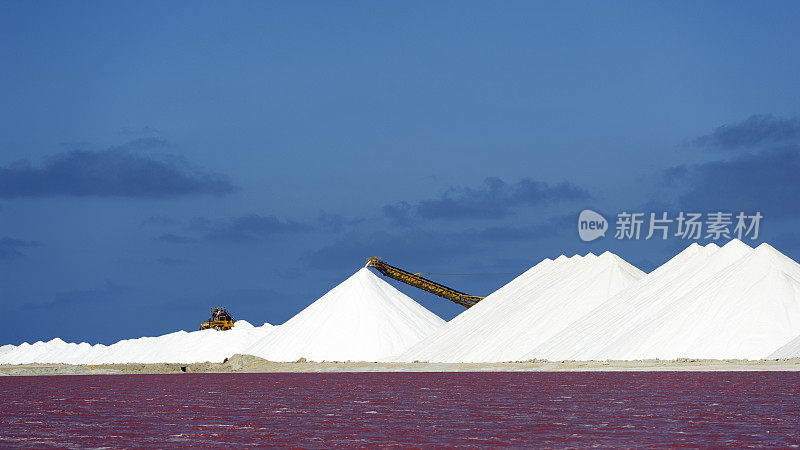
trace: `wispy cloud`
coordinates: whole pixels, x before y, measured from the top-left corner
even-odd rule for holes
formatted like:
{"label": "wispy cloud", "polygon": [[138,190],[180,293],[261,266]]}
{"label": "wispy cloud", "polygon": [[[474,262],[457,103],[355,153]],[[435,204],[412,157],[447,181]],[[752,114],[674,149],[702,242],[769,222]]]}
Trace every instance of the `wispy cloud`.
{"label": "wispy cloud", "polygon": [[440,233],[423,230],[408,230],[401,233],[386,233],[382,232],[360,233],[349,233],[327,246],[312,252],[304,257],[304,261],[309,267],[320,269],[333,269],[347,265],[357,265],[364,262],[365,258],[372,256],[386,257],[396,261],[407,261],[411,262],[426,261],[439,261],[443,259],[468,252],[475,248],[476,242],[472,241],[462,241],[459,236],[446,233]]}
{"label": "wispy cloud", "polygon": [[195,243],[199,241],[194,238],[186,236],[169,233],[164,233],[154,238],[158,241],[173,244],[186,244]]}
{"label": "wispy cloud", "polygon": [[142,127],[125,127],[119,130],[118,133],[123,136],[133,137],[134,136],[148,136],[157,135],[161,133],[158,129],[148,126],[144,126]]}
{"label": "wispy cloud", "polygon": [[319,215],[315,224],[310,224],[312,227],[337,233],[350,229],[366,222],[366,219],[362,218],[352,218],[339,214],[332,214],[324,213]]}
{"label": "wispy cloud", "polygon": [[414,213],[414,209],[411,204],[405,201],[404,201],[389,205],[382,206],[382,214],[393,223],[397,225],[410,225],[412,217]]}
{"label": "wispy cloud", "polygon": [[43,303],[22,305],[23,308],[37,310],[57,308],[64,308],[112,303],[119,294],[127,293],[131,291],[130,287],[122,285],[106,280],[104,287],[93,289],[84,289],[64,291],[56,293],[53,299]]}
{"label": "wispy cloud", "polygon": [[157,262],[167,266],[179,266],[184,265],[188,263],[188,261],[184,259],[165,257],[161,257],[163,258],[157,258]]}
{"label": "wispy cloud", "polygon": [[174,218],[163,216],[151,216],[143,220],[139,224],[140,228],[151,227],[158,227],[174,225],[176,222]]}
{"label": "wispy cloud", "polygon": [[[279,217],[275,215],[264,215],[252,213],[244,215],[220,219],[213,219],[206,217],[193,217],[182,229],[173,227],[171,232],[164,232],[154,238],[159,241],[172,244],[189,244],[203,241],[219,243],[246,243],[255,242],[272,238],[276,236],[296,235],[312,232],[324,232],[336,234],[352,230],[366,220],[362,218],[352,218],[337,214],[320,214],[316,219],[306,220],[297,220]],[[154,222],[158,224],[163,222],[155,218]],[[145,221],[149,223],[153,217]]]}
{"label": "wispy cloud", "polygon": [[784,143],[795,140],[800,139],[800,118],[779,118],[769,115],[753,115],[740,123],[722,125],[709,134],[695,139],[694,144],[719,149],[736,149],[754,147],[763,144],[771,144]]}
{"label": "wispy cloud", "polygon": [[310,253],[304,259],[309,268],[326,269],[339,267],[343,264],[352,264],[370,256],[380,256],[395,260],[422,264],[470,254],[497,243],[520,241],[530,242],[554,237],[568,230],[573,231],[575,216],[559,215],[536,224],[468,229],[463,231],[410,229],[392,232],[348,233],[326,247]]}
{"label": "wispy cloud", "polygon": [[575,215],[560,215],[552,217],[541,223],[532,224],[525,226],[507,226],[487,227],[482,229],[470,230],[462,234],[463,239],[468,240],[479,240],[485,242],[518,241],[525,241],[529,242],[541,239],[553,237],[558,235],[565,230],[571,230],[575,222]]}
{"label": "wispy cloud", "polygon": [[9,237],[2,237],[0,240],[0,260],[7,260],[20,258],[24,257],[22,250],[28,248],[37,247],[41,245],[39,242],[22,240]]}
{"label": "wispy cloud", "polygon": [[150,136],[148,137],[141,137],[133,139],[125,143],[111,147],[110,150],[140,151],[145,150],[150,150],[169,147],[170,143],[165,139],[154,136]]}
{"label": "wispy cloud", "polygon": [[297,233],[310,231],[314,228],[309,224],[286,219],[282,219],[275,216],[262,216],[255,213],[229,220],[211,224],[205,235],[206,240],[218,242],[253,242],[276,235]]}
{"label": "wispy cloud", "polygon": [[27,161],[18,161],[0,169],[0,198],[68,196],[129,197],[157,198],[201,194],[224,195],[238,190],[226,176],[206,172],[193,167],[185,158],[178,156],[155,157],[137,153],[138,150],[166,144],[159,138],[141,138],[120,146],[101,151],[74,150],[49,157],[41,166],[33,166]]}
{"label": "wispy cloud", "polygon": [[556,184],[551,184],[526,178],[517,183],[509,184],[496,177],[485,178],[483,185],[479,188],[463,187],[453,187],[439,198],[420,201],[414,204],[405,201],[383,207],[383,214],[395,224],[406,225],[414,218],[446,220],[477,219],[501,219],[510,215],[515,207],[552,205],[567,202],[585,200],[592,198],[587,190],[566,181]]}
{"label": "wispy cloud", "polygon": [[800,201],[797,197],[800,187],[800,146],[790,146],[751,154],[745,154],[729,159],[694,165],[683,165],[670,168],[665,173],[665,184],[684,189],[679,201],[681,208],[707,212],[711,211],[748,212],[760,211],[773,216],[800,216]]}

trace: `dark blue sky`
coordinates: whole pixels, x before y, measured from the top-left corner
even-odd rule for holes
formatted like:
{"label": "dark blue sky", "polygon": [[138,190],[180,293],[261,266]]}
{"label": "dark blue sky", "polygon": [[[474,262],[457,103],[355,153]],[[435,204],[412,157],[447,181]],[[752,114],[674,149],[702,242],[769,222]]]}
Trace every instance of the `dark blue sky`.
{"label": "dark blue sky", "polygon": [[[108,343],[123,338],[196,328],[211,306],[226,305],[237,318],[280,324],[360,267],[367,256],[379,256],[416,272],[520,272],[546,257],[610,250],[649,271],[689,243],[680,241],[618,241],[608,237],[586,244],[576,237],[577,212],[588,207],[614,218],[618,211],[761,211],[765,216],[758,242],[765,240],[796,259],[800,258],[800,118],[800,4],[793,2],[582,2],[578,3],[488,2],[193,2],[2,2],[0,14],[0,303],[15,318],[0,330],[0,344],[54,338]],[[472,294],[486,295],[512,276],[438,277]],[[448,320],[461,310],[443,299],[402,288],[421,303]]]}

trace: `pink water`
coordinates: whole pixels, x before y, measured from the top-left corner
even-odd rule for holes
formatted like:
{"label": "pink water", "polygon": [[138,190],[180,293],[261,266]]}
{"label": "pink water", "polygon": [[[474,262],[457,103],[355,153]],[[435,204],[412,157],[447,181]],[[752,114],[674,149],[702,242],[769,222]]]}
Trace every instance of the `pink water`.
{"label": "pink water", "polygon": [[325,374],[207,374],[28,377],[0,378],[0,445],[86,447],[268,445],[322,446],[339,445],[375,446],[401,444],[421,446],[486,445],[614,446],[739,445],[784,446],[800,444],[800,374],[783,372],[629,373],[347,373]]}

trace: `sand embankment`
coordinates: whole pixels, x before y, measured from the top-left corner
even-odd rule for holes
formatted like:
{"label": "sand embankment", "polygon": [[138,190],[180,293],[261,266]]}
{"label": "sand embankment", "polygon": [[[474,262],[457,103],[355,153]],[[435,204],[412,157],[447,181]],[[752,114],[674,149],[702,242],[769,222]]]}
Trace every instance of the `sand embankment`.
{"label": "sand embankment", "polygon": [[111,364],[89,365],[46,364],[0,365],[0,376],[76,375],[219,373],[315,373],[348,372],[515,372],[523,371],[538,372],[579,371],[800,371],[800,358],[767,360],[697,360],[693,359],[624,361],[567,361],[555,362],[538,360],[523,362],[491,363],[427,363],[423,362],[405,363],[361,362],[303,362],[287,363],[273,362],[249,355],[236,355],[224,363],[162,364]]}

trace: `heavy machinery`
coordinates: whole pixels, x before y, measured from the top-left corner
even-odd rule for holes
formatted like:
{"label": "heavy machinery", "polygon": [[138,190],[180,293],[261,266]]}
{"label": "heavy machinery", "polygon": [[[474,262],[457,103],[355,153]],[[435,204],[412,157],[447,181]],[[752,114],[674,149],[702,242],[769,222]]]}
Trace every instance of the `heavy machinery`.
{"label": "heavy machinery", "polygon": [[221,307],[217,307],[211,309],[211,318],[201,323],[200,329],[203,330],[210,329],[221,330],[228,330],[234,327],[234,318],[229,314],[225,308]]}
{"label": "heavy machinery", "polygon": [[422,277],[420,273],[415,274],[391,265],[376,257],[371,257],[366,259],[366,267],[374,268],[383,275],[449,300],[467,308],[471,307],[483,299],[484,297],[469,295]]}

